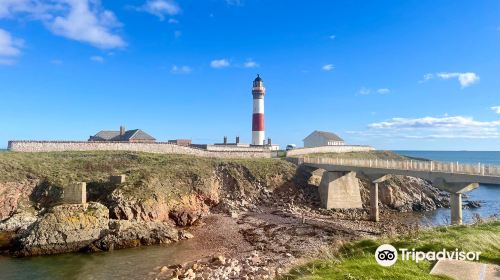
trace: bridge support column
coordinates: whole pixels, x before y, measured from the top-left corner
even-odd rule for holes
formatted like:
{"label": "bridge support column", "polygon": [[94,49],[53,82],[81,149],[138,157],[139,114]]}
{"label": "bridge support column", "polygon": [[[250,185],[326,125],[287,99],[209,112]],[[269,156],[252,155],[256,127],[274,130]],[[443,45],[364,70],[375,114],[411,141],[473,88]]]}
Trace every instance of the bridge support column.
{"label": "bridge support column", "polygon": [[362,208],[362,204],[360,192],[359,182],[355,172],[334,172],[326,171],[323,175],[319,188],[319,193],[322,207],[327,209],[358,208]]}
{"label": "bridge support column", "polygon": [[379,215],[378,196],[378,183],[372,183],[370,187],[370,220],[377,222],[379,221]]}
{"label": "bridge support column", "polygon": [[451,193],[450,196],[451,217],[451,224],[454,225],[461,225],[462,223],[462,194],[460,193]]}
{"label": "bridge support column", "polygon": [[433,184],[440,189],[446,191],[450,193],[451,222],[451,224],[458,224],[458,225],[462,224],[462,194],[472,190],[478,187],[480,185],[477,183],[449,182],[442,178],[437,178],[433,180]]}
{"label": "bridge support column", "polygon": [[373,221],[377,222],[381,219],[379,219],[378,191],[379,183],[383,182],[391,177],[391,175],[373,174],[365,174],[370,180],[371,181],[370,190],[370,220]]}

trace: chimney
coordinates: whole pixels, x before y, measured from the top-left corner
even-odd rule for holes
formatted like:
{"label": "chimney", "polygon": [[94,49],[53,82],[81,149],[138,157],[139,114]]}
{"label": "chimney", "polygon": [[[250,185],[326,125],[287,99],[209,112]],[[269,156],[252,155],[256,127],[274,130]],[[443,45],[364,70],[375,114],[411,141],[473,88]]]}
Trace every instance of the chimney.
{"label": "chimney", "polygon": [[224,145],[227,145],[227,136],[224,136],[224,142],[223,140]]}
{"label": "chimney", "polygon": [[240,142],[240,137],[238,136],[236,136],[236,144],[239,144]]}
{"label": "chimney", "polygon": [[121,126],[120,127],[120,136],[123,136],[125,133],[125,127]]}
{"label": "chimney", "polygon": [[268,145],[272,145],[272,143],[271,138],[268,138]]}

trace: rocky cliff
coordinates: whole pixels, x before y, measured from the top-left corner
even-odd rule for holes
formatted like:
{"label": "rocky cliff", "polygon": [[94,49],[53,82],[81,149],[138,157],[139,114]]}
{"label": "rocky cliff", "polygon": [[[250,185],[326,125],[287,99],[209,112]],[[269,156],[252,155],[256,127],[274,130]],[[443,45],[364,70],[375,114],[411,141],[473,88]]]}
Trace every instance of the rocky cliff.
{"label": "rocky cliff", "polygon": [[[18,255],[28,255],[86,250],[93,251],[174,242],[191,236],[181,228],[193,225],[203,216],[213,211],[236,215],[241,211],[258,210],[259,205],[273,205],[277,207],[298,203],[314,208],[318,208],[317,185],[321,176],[321,170],[308,170],[279,159],[215,159],[168,155],[159,155],[125,152],[81,152],[75,153],[20,154],[14,153],[1,153],[0,164],[0,231],[15,232],[14,250]],[[446,205],[446,201],[437,190],[422,180],[405,177],[397,177],[380,186],[380,200],[384,207],[401,211],[414,211],[429,210]],[[58,205],[65,185],[73,181],[86,181],[89,205]],[[112,174],[127,174],[127,182],[122,184],[111,184],[108,176]],[[361,179],[363,204],[368,205],[368,182]]]}

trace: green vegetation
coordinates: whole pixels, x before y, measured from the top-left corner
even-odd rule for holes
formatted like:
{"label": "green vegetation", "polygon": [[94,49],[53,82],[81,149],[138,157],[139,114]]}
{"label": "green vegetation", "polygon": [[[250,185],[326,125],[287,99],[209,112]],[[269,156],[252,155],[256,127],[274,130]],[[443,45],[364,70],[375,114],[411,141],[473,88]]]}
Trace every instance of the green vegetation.
{"label": "green vegetation", "polygon": [[269,159],[224,159],[206,158],[184,155],[140,153],[136,152],[118,152],[96,151],[94,152],[71,152],[27,153],[5,152],[0,153],[0,182],[22,181],[28,179],[41,179],[50,185],[62,188],[70,182],[83,181],[93,184],[105,184],[111,174],[127,174],[127,183],[122,188],[124,192],[138,197],[149,198],[153,195],[160,193],[172,195],[176,194],[180,195],[193,191],[210,192],[210,180],[214,175],[214,171],[222,167],[231,167],[228,171],[239,170],[250,178],[268,186],[273,179],[278,174],[286,179],[291,179],[295,172],[295,166],[283,160]]}
{"label": "green vegetation", "polygon": [[464,226],[447,226],[430,229],[395,238],[369,239],[346,244],[327,254],[330,257],[320,260],[316,260],[292,270],[290,274],[282,279],[305,279],[309,280],[330,279],[447,279],[429,275],[433,264],[427,261],[417,263],[412,261],[399,261],[391,267],[382,267],[377,264],[374,257],[374,253],[377,247],[382,244],[391,244],[397,248],[407,248],[425,252],[432,251],[450,250],[477,251],[481,252],[480,261],[489,263],[500,264],[500,221]]}

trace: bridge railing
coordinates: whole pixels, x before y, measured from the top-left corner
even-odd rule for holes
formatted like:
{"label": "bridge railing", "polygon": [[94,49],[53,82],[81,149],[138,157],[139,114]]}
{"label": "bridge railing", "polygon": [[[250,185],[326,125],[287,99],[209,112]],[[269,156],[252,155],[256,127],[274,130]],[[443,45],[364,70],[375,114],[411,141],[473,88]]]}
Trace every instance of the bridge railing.
{"label": "bridge railing", "polygon": [[373,159],[352,159],[339,157],[337,158],[327,158],[306,157],[299,159],[299,163],[324,164],[328,164],[345,166],[362,167],[405,170],[417,171],[440,172],[462,174],[466,174],[490,176],[500,176],[500,166],[481,164],[461,164],[457,162],[426,161],[418,160],[395,160]]}

